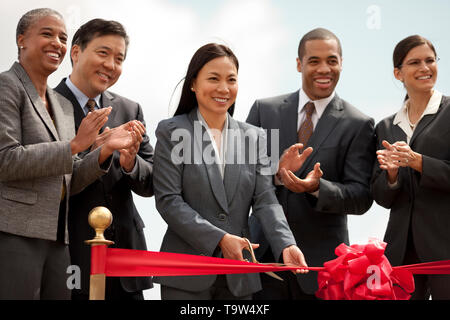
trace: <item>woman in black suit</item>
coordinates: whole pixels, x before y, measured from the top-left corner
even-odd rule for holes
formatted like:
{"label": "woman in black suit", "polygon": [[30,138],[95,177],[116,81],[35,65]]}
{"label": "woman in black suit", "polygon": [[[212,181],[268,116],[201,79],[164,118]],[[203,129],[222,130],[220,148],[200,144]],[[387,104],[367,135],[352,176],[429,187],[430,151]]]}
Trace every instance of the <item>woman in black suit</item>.
{"label": "woman in black suit", "polygon": [[[390,216],[384,240],[388,243],[386,254],[393,265],[409,264],[450,259],[450,126],[450,97],[444,96],[434,88],[438,72],[436,50],[429,40],[417,35],[406,38],[397,44],[393,54],[395,78],[403,83],[407,93],[403,106],[397,113],[381,121],[376,128],[378,149],[377,154],[378,162],[375,166],[372,181],[372,188],[374,200],[383,207],[391,209]],[[432,299],[450,299],[450,276],[423,275],[414,277],[416,289],[411,299],[428,299],[431,293]]]}

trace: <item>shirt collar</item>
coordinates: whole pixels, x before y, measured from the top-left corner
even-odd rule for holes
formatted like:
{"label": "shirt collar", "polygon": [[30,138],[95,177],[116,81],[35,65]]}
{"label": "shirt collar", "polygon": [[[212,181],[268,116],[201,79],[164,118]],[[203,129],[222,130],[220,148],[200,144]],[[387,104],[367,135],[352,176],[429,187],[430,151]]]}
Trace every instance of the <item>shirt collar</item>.
{"label": "shirt collar", "polygon": [[300,89],[299,98],[299,102],[298,111],[299,115],[302,112],[303,108],[307,103],[311,101],[314,103],[315,107],[315,113],[316,111],[319,119],[327,107],[327,106],[335,96],[335,91],[333,91],[331,95],[325,98],[318,100],[311,100],[303,90],[304,89]]}
{"label": "shirt collar", "polygon": [[[438,110],[440,106],[442,99],[442,93],[435,89],[421,117],[417,123],[426,115],[433,114],[435,114]],[[400,124],[407,124],[409,127],[409,122],[407,114],[407,107],[409,100],[409,99],[403,103],[402,107],[397,113],[394,118],[393,124],[395,125]]]}
{"label": "shirt collar", "polygon": [[[197,116],[202,125],[208,130],[211,130],[206,121],[201,114],[198,108],[197,109]],[[227,112],[227,116],[225,120],[224,129],[228,129],[229,120],[228,119],[229,114]]]}
{"label": "shirt collar", "polygon": [[[70,77],[67,77],[66,82],[65,82],[67,86],[72,92],[77,100],[83,111],[83,112],[87,113],[84,111],[87,102],[90,98],[86,96],[83,92],[76,87],[70,79]],[[98,107],[100,107],[100,101],[101,95],[99,95],[94,98]]]}

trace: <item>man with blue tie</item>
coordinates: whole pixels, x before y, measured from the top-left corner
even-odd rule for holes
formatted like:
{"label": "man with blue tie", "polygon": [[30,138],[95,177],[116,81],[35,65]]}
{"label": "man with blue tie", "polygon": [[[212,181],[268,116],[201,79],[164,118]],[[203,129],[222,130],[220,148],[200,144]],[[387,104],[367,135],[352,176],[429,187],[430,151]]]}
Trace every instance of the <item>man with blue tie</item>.
{"label": "man with blue tie", "polygon": [[[256,100],[249,114],[247,122],[269,130],[279,130],[279,154],[282,154],[274,181],[278,199],[284,210],[290,227],[310,266],[322,266],[324,262],[335,258],[334,249],[341,243],[349,243],[347,220],[347,214],[359,215],[366,212],[372,204],[369,186],[373,162],[375,158],[374,133],[374,121],[338,96],[335,91],[342,68],[342,49],[339,39],[329,30],[318,28],[309,32],[301,39],[298,50],[297,69],[302,75],[302,88],[296,92],[266,99]],[[284,283],[262,274],[263,290],[255,295],[255,299],[314,299],[314,294],[317,289],[317,273],[311,272],[305,275],[282,274]],[[273,257],[265,244],[264,236],[255,219],[250,218],[250,230],[255,237],[252,242],[261,244],[258,254],[260,260],[264,262],[273,262]],[[271,150],[270,144],[266,150]]]}
{"label": "man with blue tie", "polygon": [[[69,230],[71,262],[81,268],[81,287],[72,290],[72,299],[89,299],[90,249],[83,242],[94,237],[94,233],[88,224],[87,216],[94,207],[105,206],[112,212],[114,218],[111,227],[106,231],[105,236],[115,242],[114,246],[120,248],[146,250],[146,244],[143,230],[144,224],[133,202],[132,191],[141,196],[148,197],[153,195],[152,175],[153,171],[153,149],[145,132],[145,125],[142,109],[139,104],[107,90],[119,79],[126,56],[129,39],[123,26],[119,22],[94,19],[81,26],[74,36],[72,41],[71,58],[73,68],[70,76],[62,80],[55,90],[71,101],[74,109],[75,126],[77,130],[84,116],[96,108],[113,107],[102,134],[96,139],[99,146],[103,137],[108,135],[114,128],[122,125],[133,126],[140,134],[138,144],[128,149],[114,152],[111,168],[108,174],[100,178],[78,195],[71,197],[69,205]],[[139,278],[107,278],[106,287],[106,299],[143,299],[142,290],[152,288],[151,277]]]}

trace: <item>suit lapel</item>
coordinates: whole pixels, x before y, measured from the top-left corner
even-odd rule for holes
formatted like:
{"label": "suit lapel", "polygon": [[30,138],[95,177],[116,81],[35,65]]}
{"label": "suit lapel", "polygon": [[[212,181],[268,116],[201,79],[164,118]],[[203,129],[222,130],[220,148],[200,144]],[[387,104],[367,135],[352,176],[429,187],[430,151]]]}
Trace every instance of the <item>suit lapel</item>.
{"label": "suit lapel", "polygon": [[102,129],[101,132],[103,131],[105,127],[113,128],[117,125],[117,121],[116,123],[115,118],[118,112],[119,105],[115,104],[114,97],[113,95],[106,91],[102,93],[101,98],[102,107],[106,108],[111,106],[112,108],[111,112],[108,117],[108,121],[107,122]]}
{"label": "suit lapel", "polygon": [[280,130],[280,156],[288,148],[293,144],[297,143],[298,136],[297,132],[299,93],[298,91],[285,98],[287,99],[284,102],[280,107],[280,123],[278,127]]}
{"label": "suit lapel", "polygon": [[74,121],[75,127],[76,133],[85,115],[78,101],[75,96],[72,92],[67,86],[65,82],[67,78],[64,78],[55,89],[55,90],[66,98],[72,103],[74,116]]}
{"label": "suit lapel", "polygon": [[[194,147],[198,148],[195,150],[194,148],[194,158],[199,152],[202,160],[202,164],[205,166],[207,173],[209,182],[214,196],[219,204],[226,213],[228,213],[228,207],[226,194],[224,185],[222,177],[219,170],[218,166],[213,160],[214,158],[214,151],[208,134],[203,126],[198,119],[197,114],[197,107],[188,114],[191,120],[193,125],[194,139]],[[213,159],[204,159],[204,154],[208,157],[211,155]],[[207,152],[204,150],[207,149]],[[210,152],[208,151],[213,150]]]}
{"label": "suit lapel", "polygon": [[424,130],[438,115],[441,110],[442,105],[442,101],[441,104],[438,110],[435,114],[430,114],[426,115],[421,119],[416,128],[414,131],[409,144],[411,146],[413,146],[413,144],[416,139]]}
{"label": "suit lapel", "polygon": [[301,176],[309,166],[319,151],[322,144],[325,140],[330,134],[336,126],[340,120],[343,114],[344,110],[341,99],[336,95],[333,99],[328,105],[325,110],[318,122],[314,131],[308,143],[309,146],[313,148],[313,152],[308,158],[297,173],[298,176]]}
{"label": "suit lapel", "polygon": [[228,200],[228,204],[230,204],[238,187],[238,185],[240,174],[241,166],[239,161],[245,154],[245,142],[244,138],[241,133],[238,123],[232,117],[228,115],[229,129],[227,138],[227,142],[224,178],[224,184],[226,195]]}
{"label": "suit lapel", "polygon": [[398,141],[402,141],[406,142],[407,141],[407,137],[404,131],[397,125],[393,125],[391,134],[392,136],[392,141],[388,141],[390,144],[394,143]]}
{"label": "suit lapel", "polygon": [[[55,140],[60,140],[54,124],[43,102],[39,96],[36,89],[33,84],[28,75],[21,65],[19,63],[15,63],[13,66],[14,71],[23,84],[26,91],[36,111],[52,135]],[[47,92],[49,91],[47,87]]]}
{"label": "suit lapel", "polygon": [[59,136],[61,141],[70,140],[73,135],[73,126],[68,125],[68,121],[74,121],[70,118],[74,117],[69,112],[68,116],[65,112],[66,111],[60,104],[56,96],[54,91],[48,88],[47,94],[54,118],[54,123]]}

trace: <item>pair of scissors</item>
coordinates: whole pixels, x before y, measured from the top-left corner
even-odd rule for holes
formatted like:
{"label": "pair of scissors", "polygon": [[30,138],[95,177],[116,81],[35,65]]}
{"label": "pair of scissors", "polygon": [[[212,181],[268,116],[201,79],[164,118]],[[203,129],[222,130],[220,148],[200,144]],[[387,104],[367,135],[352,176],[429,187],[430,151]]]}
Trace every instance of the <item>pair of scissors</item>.
{"label": "pair of scissors", "polygon": [[[248,246],[248,250],[250,253],[252,258],[252,262],[255,263],[259,263],[256,258],[250,241],[246,238],[242,238],[247,241]],[[283,279],[273,272],[264,272],[268,275],[278,280],[283,281],[284,281]],[[273,263],[261,263],[263,264],[279,266],[283,266],[285,264]]]}

